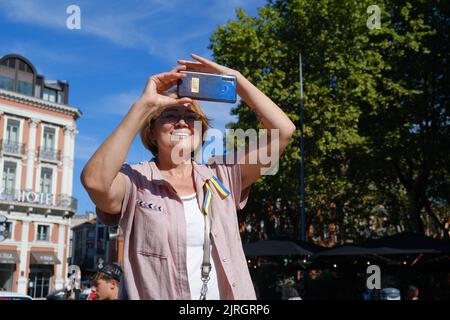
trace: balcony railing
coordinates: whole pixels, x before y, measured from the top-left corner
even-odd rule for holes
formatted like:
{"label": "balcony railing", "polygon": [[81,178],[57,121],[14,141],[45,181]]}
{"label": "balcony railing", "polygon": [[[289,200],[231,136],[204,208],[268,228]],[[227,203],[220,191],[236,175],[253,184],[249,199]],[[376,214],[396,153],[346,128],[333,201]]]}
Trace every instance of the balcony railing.
{"label": "balcony railing", "polygon": [[57,195],[37,192],[23,190],[13,189],[0,189],[0,201],[14,202],[20,204],[37,205],[44,206],[49,208],[62,209],[72,212],[75,212],[77,208],[77,199],[67,195],[61,194]]}
{"label": "balcony railing", "polygon": [[46,148],[42,147],[40,148],[40,152],[39,154],[41,159],[44,160],[55,161],[59,161],[61,157],[61,151],[56,149],[50,148]]}
{"label": "balcony railing", "polygon": [[0,148],[2,153],[5,153],[17,155],[23,155],[25,154],[24,149],[24,144],[19,143],[15,141],[5,140],[0,140]]}
{"label": "balcony railing", "polygon": [[49,234],[47,233],[39,233],[38,231],[37,237],[36,237],[38,241],[49,241]]}
{"label": "balcony railing", "polygon": [[68,208],[70,211],[75,212],[77,208],[77,199],[73,197],[67,195],[59,194],[61,195],[56,195],[56,200],[57,206],[65,208]]}

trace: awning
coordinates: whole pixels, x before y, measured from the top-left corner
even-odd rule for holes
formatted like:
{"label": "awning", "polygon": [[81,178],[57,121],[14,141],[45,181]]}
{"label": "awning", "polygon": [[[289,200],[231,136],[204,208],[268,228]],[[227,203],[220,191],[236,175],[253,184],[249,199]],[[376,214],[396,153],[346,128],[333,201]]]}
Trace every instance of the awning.
{"label": "awning", "polygon": [[15,264],[19,262],[19,258],[16,251],[15,251],[4,250],[0,251],[0,263],[3,264]]}
{"label": "awning", "polygon": [[450,253],[450,243],[446,241],[408,232],[398,234],[382,238],[381,239],[369,240],[359,245],[344,245],[331,248],[323,251],[317,254],[316,257],[335,256],[382,255],[402,255],[415,254],[438,253]]}
{"label": "awning", "polygon": [[265,240],[258,241],[244,244],[243,247],[246,256],[284,256],[288,255],[297,256],[295,255],[302,256],[312,255],[312,252],[300,246],[292,241]]}
{"label": "awning", "polygon": [[32,250],[31,255],[31,264],[52,265],[61,263],[60,261],[53,252],[33,252]]}
{"label": "awning", "polygon": [[450,253],[450,242],[448,241],[437,239],[423,235],[410,232],[406,232],[397,234],[378,239],[368,241],[362,244],[364,247],[377,249],[380,254],[397,254],[442,253]]}

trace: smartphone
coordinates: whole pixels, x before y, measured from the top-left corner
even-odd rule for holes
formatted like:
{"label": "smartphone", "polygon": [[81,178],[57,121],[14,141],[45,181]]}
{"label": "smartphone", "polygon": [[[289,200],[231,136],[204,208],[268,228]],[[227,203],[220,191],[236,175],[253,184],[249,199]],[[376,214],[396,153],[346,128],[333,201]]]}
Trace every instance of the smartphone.
{"label": "smartphone", "polygon": [[229,103],[235,103],[237,99],[236,88],[236,77],[232,76],[206,73],[187,71],[179,71],[187,75],[185,78],[178,81],[177,90],[178,97],[188,97],[197,100],[215,101]]}

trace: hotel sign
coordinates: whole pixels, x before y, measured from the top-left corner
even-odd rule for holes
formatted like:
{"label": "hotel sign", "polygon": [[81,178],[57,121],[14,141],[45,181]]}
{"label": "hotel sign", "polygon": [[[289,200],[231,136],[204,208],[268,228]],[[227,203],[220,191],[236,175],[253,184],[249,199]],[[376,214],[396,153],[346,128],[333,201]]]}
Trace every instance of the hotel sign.
{"label": "hotel sign", "polygon": [[26,203],[41,205],[52,206],[56,206],[56,199],[54,194],[43,193],[39,192],[20,190],[10,190],[0,189],[0,200],[6,201],[10,201]]}

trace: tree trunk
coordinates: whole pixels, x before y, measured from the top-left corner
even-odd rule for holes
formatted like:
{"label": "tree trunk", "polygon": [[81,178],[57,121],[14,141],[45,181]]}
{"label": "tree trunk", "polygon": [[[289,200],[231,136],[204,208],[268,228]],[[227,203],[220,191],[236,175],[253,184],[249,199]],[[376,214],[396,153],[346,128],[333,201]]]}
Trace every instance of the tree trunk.
{"label": "tree trunk", "polygon": [[423,205],[421,201],[420,200],[419,196],[413,193],[413,194],[409,196],[410,201],[408,213],[409,219],[408,227],[409,231],[411,231],[420,234],[424,234],[424,224],[421,218],[421,211],[423,207]]}

